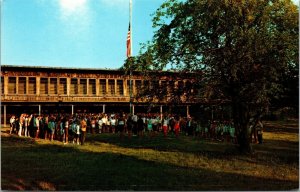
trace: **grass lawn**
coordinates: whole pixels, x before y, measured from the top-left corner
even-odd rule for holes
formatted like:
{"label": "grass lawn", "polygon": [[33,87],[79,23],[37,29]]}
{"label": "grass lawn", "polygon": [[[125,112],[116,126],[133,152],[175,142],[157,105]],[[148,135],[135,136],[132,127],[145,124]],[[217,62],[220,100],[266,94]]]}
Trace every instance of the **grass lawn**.
{"label": "grass lawn", "polygon": [[154,138],[145,138],[141,139],[136,137],[120,140],[118,135],[105,134],[97,135],[87,135],[86,145],[80,146],[71,144],[65,145],[57,141],[36,140],[7,134],[7,129],[1,128],[1,190],[8,190],[290,190],[299,188],[299,136],[298,121],[291,121],[287,122],[267,122],[264,134],[264,145],[254,144],[255,153],[251,156],[239,155],[234,144],[191,138],[193,137],[181,136],[177,139],[171,135],[166,139],[161,135]]}

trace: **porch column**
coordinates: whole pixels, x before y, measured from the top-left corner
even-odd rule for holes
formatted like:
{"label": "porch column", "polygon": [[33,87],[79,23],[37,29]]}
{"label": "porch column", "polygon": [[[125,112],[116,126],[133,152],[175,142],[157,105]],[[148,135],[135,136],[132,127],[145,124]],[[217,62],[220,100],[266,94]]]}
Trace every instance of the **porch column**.
{"label": "porch column", "polygon": [[106,79],[106,95],[108,95],[108,79]]}
{"label": "porch column", "polygon": [[[67,83],[67,96],[70,96],[70,85],[71,85],[71,78],[69,77],[67,78],[67,82],[66,83]],[[72,105],[73,106],[73,105]],[[72,107],[73,108],[73,107]]]}
{"label": "porch column", "polygon": [[100,87],[99,82],[101,80],[97,79],[96,80],[96,96],[99,96]]}
{"label": "porch column", "polygon": [[132,104],[132,115],[136,114],[135,113],[135,105]]}
{"label": "porch column", "polygon": [[127,96],[127,79],[124,78],[123,81],[123,91],[124,93],[123,92],[124,96]]}
{"label": "porch column", "polygon": [[3,124],[4,122],[4,127],[6,127],[6,105],[3,105],[4,110],[3,113],[4,117],[4,121]]}
{"label": "porch column", "polygon": [[8,93],[8,85],[9,81],[8,80],[8,76],[5,75],[4,78],[4,95],[7,95]]}
{"label": "porch column", "polygon": [[27,95],[29,92],[29,77],[26,77],[26,90],[25,94]]}
{"label": "porch column", "polygon": [[38,105],[39,109],[39,115],[41,115],[41,105]]}
{"label": "porch column", "polygon": [[20,94],[19,93],[19,89],[18,91],[19,87],[19,77],[16,77],[16,95]]}
{"label": "porch column", "polygon": [[[36,77],[36,95],[40,95],[40,77]],[[49,85],[48,87],[48,91],[49,91]],[[49,93],[50,92],[48,92],[48,93]]]}
{"label": "porch column", "polygon": [[117,79],[114,79],[114,95],[117,96]]}
{"label": "porch column", "polygon": [[105,113],[105,104],[103,104],[103,113]]}
{"label": "porch column", "polygon": [[163,109],[161,104],[160,107],[160,117],[162,121],[163,115]]}
{"label": "porch column", "polygon": [[74,112],[74,105],[71,105],[71,113],[73,116]]}
{"label": "porch column", "polygon": [[190,115],[189,110],[189,106],[187,104],[186,108],[187,106],[187,117]]}

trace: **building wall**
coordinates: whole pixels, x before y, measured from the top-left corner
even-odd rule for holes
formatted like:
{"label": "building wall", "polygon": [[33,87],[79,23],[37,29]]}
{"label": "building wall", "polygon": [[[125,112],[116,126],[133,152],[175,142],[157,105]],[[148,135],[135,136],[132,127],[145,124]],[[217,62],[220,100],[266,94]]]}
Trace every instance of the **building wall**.
{"label": "building wall", "polygon": [[[35,110],[39,113],[57,108],[62,108],[68,111],[74,111],[74,107],[80,109],[87,107],[92,108],[95,104],[100,105],[94,110],[105,111],[104,105],[108,111],[109,106],[128,106],[129,110],[130,94],[130,78],[132,81],[132,96],[134,97],[144,87],[156,83],[167,86],[185,86],[185,84],[190,82],[189,79],[176,79],[176,75],[172,74],[163,74],[157,82],[146,80],[141,74],[135,73],[131,76],[125,75],[123,71],[118,70],[86,69],[60,68],[34,67],[16,66],[1,66],[1,104],[2,120],[7,119],[13,111],[11,107],[22,111],[26,105],[29,111]],[[143,100],[138,101],[134,100],[137,112],[139,105],[142,112],[147,107]],[[160,102],[159,106],[164,104],[164,102]],[[170,78],[171,75],[175,78]]]}

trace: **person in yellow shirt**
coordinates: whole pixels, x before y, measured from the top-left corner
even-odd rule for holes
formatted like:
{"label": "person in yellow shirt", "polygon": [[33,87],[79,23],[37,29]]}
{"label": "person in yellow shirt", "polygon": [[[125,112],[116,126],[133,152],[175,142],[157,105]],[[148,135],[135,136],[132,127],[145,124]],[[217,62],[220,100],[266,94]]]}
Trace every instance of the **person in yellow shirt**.
{"label": "person in yellow shirt", "polygon": [[86,134],[87,123],[84,117],[83,117],[80,123],[81,133],[80,137],[81,135],[81,145],[84,145]]}

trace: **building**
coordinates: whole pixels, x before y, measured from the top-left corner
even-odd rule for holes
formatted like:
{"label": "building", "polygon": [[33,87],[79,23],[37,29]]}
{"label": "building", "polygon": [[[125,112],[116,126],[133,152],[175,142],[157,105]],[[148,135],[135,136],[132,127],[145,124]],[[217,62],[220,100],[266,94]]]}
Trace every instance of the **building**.
{"label": "building", "polygon": [[[62,112],[71,114],[83,112],[98,113],[104,112],[109,113],[122,111],[128,113],[130,110],[130,78],[132,81],[132,98],[141,91],[144,86],[148,86],[155,82],[150,81],[146,79],[138,72],[133,72],[132,76],[126,75],[123,70],[100,69],[62,68],[2,65],[1,68],[1,116],[2,124],[7,124],[9,119],[12,114],[29,113],[34,113],[38,114],[45,113],[57,113]],[[184,86],[192,83],[192,79],[179,79],[174,72],[160,72],[159,79],[156,83],[161,85],[176,86]],[[149,104],[144,100],[140,100],[132,99],[132,113],[149,112]],[[167,101],[164,102],[158,101],[151,108],[151,112],[162,113],[168,110]],[[188,116],[189,110],[190,102],[184,101],[181,108]]]}

